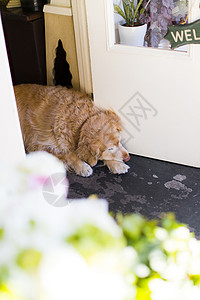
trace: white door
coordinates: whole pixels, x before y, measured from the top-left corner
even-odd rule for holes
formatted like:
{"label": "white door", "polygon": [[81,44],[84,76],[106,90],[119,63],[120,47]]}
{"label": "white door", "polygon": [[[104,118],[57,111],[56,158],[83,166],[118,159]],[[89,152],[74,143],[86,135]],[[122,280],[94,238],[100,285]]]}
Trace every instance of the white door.
{"label": "white door", "polygon": [[25,157],[25,153],[19,121],[16,105],[9,66],[2,27],[1,18],[0,19],[0,161],[6,161],[10,163],[15,162]]}
{"label": "white door", "polygon": [[[113,0],[85,0],[87,16],[93,85],[93,91],[96,104],[105,107],[112,107],[121,116],[124,126],[124,142],[131,153],[149,157],[193,166],[200,167],[200,81],[199,77],[200,71],[200,45],[193,45],[187,46],[185,51],[167,50],[149,47],[138,47],[121,45],[116,43],[115,24],[113,9]],[[192,7],[189,22],[196,20],[200,15],[199,0],[190,0],[188,6]]]}

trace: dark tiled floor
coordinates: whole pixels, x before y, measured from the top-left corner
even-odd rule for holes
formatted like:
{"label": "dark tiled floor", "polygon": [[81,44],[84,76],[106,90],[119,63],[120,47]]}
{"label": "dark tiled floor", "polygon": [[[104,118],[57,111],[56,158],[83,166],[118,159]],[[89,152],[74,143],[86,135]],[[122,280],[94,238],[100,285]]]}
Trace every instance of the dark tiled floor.
{"label": "dark tiled floor", "polygon": [[114,175],[110,173],[108,169],[100,164],[94,167],[94,172],[92,176],[88,178],[83,178],[72,174],[68,174],[70,185],[69,193],[68,197],[73,199],[78,198],[87,197],[92,194],[97,194],[99,198],[103,198],[108,200],[110,204],[110,210],[115,212],[120,210],[124,213],[131,212],[138,212],[150,218],[158,217],[161,212],[174,212],[178,220],[189,225],[190,229],[196,233],[196,237],[200,239],[200,169],[165,162],[132,155],[131,159],[128,163],[130,167],[129,173],[124,175]]}

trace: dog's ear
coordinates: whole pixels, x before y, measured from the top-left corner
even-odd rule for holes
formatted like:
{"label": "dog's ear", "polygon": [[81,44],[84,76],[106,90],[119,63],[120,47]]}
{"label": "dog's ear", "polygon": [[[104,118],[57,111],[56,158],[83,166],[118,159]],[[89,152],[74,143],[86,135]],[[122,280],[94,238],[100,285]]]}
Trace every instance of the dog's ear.
{"label": "dog's ear", "polygon": [[118,117],[118,113],[117,115],[113,110],[106,110],[105,113],[107,116],[109,118],[120,124],[121,122],[121,120],[119,116]]}
{"label": "dog's ear", "polygon": [[76,153],[80,159],[85,161],[86,162],[92,167],[96,165],[99,158],[100,151],[99,150],[95,145],[89,145],[91,146],[83,145],[79,145],[79,146],[76,151]]}
{"label": "dog's ear", "polygon": [[88,159],[87,161],[90,166],[92,167],[96,165],[98,161],[98,159],[97,159],[91,155]]}
{"label": "dog's ear", "polygon": [[120,132],[122,131],[122,125],[120,117],[113,111],[111,110],[106,110],[105,113],[105,118],[106,118],[105,122],[108,122],[109,126],[109,128],[113,128],[113,130],[116,130]]}
{"label": "dog's ear", "polygon": [[89,147],[90,152],[90,156],[87,159],[88,162],[92,167],[96,165],[98,161],[100,154],[100,150],[98,145],[96,144],[91,144]]}

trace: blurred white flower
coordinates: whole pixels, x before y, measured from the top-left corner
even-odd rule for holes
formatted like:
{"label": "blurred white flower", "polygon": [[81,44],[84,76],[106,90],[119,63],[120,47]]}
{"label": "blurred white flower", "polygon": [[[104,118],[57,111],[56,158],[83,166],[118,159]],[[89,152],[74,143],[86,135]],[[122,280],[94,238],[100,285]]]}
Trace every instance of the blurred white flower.
{"label": "blurred white flower", "polygon": [[66,173],[66,171],[63,164],[59,159],[52,155],[46,152],[42,152],[38,151],[39,152],[33,152],[27,155],[25,160],[22,161],[16,164],[16,168],[24,173],[39,176],[37,175],[47,177],[55,173],[59,173],[61,172]]}
{"label": "blurred white flower", "polygon": [[166,269],[167,265],[167,258],[166,256],[161,249],[156,249],[152,251],[151,251],[149,255],[149,259],[151,268],[155,271],[161,273]]}
{"label": "blurred white flower", "polygon": [[193,257],[196,258],[200,256],[200,240],[198,240],[194,238],[190,238],[188,241],[188,245],[190,252],[191,252]]}
{"label": "blurred white flower", "polygon": [[152,279],[149,283],[149,287],[151,291],[151,299],[154,300],[161,300],[159,299],[166,300],[195,300],[200,299],[200,289],[196,286],[193,285],[191,281],[187,280],[180,282],[167,281],[160,279]]}
{"label": "blurred white flower", "polygon": [[42,300],[55,300],[60,299],[81,300],[79,299],[88,300],[108,300],[112,299],[119,300],[125,299],[127,289],[123,275],[117,272],[104,268],[105,265],[97,264],[89,266],[83,258],[83,257],[78,254],[75,249],[69,246],[66,246],[53,251],[47,252],[41,264],[39,273],[42,291]]}
{"label": "blurred white flower", "polygon": [[176,282],[176,281],[180,282],[186,278],[187,276],[187,272],[186,274],[184,266],[183,268],[175,263],[175,261],[169,258],[168,260],[168,264],[167,264],[165,269],[161,274],[163,278],[169,281],[173,281]]}
{"label": "blurred white flower", "polygon": [[19,175],[16,171],[16,169],[2,161],[0,161],[0,199],[2,199],[2,200],[11,195],[12,195],[18,191],[19,187],[19,183],[18,179]]}
{"label": "blurred white flower", "polygon": [[171,236],[172,238],[176,239],[185,240],[189,239],[190,235],[190,232],[188,228],[181,226],[177,228],[172,231]]}
{"label": "blurred white flower", "polygon": [[156,238],[160,240],[160,241],[164,241],[168,236],[168,233],[166,229],[160,227],[156,227],[155,230],[155,234]]}
{"label": "blurred white flower", "polygon": [[177,289],[174,285],[173,283],[160,279],[153,279],[149,281],[149,286],[151,293],[151,299],[154,300],[178,300],[178,293]]}
{"label": "blurred white flower", "polygon": [[[145,292],[149,293],[147,283],[151,293],[149,298],[155,300],[181,300],[193,300],[200,299],[200,242],[191,236],[189,230],[183,226],[173,229],[168,230],[157,226],[140,217],[144,228],[139,229],[137,236],[129,234],[135,225],[132,218],[127,218],[120,215],[118,221],[120,225],[109,214],[107,201],[102,199],[94,200],[88,199],[74,200],[63,207],[54,207],[44,196],[44,182],[46,190],[54,174],[61,174],[65,178],[65,170],[63,164],[54,157],[47,153],[39,152],[28,155],[27,159],[9,167],[0,163],[0,211],[0,300],[6,300],[94,300],[128,300],[143,299]],[[65,196],[68,186],[62,185],[55,190],[56,195],[61,194]]]}
{"label": "blurred white flower", "polygon": [[[22,299],[29,300],[33,300],[38,299],[39,293],[40,295],[40,290],[39,285],[37,279],[34,274],[29,274],[18,269],[17,269],[13,266],[9,279],[7,282],[7,288],[15,293],[15,295],[19,295],[21,300]],[[18,297],[13,298],[17,300],[18,300]]]}
{"label": "blurred white flower", "polygon": [[77,253],[75,249],[69,246],[64,246],[57,249],[56,248],[47,252],[42,261],[39,268],[39,276],[41,287],[42,297],[41,299],[55,300],[59,299],[61,300],[67,299],[74,300],[83,299],[87,299],[88,293],[90,290],[90,276],[89,269],[85,261],[81,255]]}
{"label": "blurred white flower", "polygon": [[134,265],[136,265],[138,261],[138,257],[137,253],[133,248],[129,247],[125,247],[125,248],[118,249],[114,249],[112,248],[108,250],[102,251],[97,253],[90,258],[88,262],[90,266],[94,267],[98,269],[102,269],[107,270],[113,272],[117,272],[125,275],[126,274],[132,269],[134,268]]}
{"label": "blurred white flower", "polygon": [[163,247],[167,252],[171,253],[175,253],[177,251],[183,251],[188,250],[188,246],[186,242],[184,241],[186,240],[176,238],[174,237],[170,237],[163,242]]}
{"label": "blurred white flower", "polygon": [[144,278],[149,276],[150,272],[150,269],[144,264],[139,263],[134,266],[134,271],[136,275],[140,278]]}
{"label": "blurred white flower", "polygon": [[56,173],[61,173],[66,174],[66,171],[64,167],[63,163],[54,156],[46,152],[33,152],[29,154],[24,159],[18,162],[13,165],[7,164],[1,161],[0,164],[0,197],[2,198],[6,196],[10,196],[18,194],[22,194],[28,192],[31,190],[37,189],[42,187],[46,179],[50,176]]}
{"label": "blurred white flower", "polygon": [[113,237],[118,238],[122,236],[122,231],[120,227],[116,223],[112,217],[108,213],[108,201],[101,199],[96,200],[90,199],[83,199],[79,200],[73,200],[68,207],[66,214],[66,236],[74,233],[79,228],[85,224],[92,224],[98,228],[106,232],[110,233]]}

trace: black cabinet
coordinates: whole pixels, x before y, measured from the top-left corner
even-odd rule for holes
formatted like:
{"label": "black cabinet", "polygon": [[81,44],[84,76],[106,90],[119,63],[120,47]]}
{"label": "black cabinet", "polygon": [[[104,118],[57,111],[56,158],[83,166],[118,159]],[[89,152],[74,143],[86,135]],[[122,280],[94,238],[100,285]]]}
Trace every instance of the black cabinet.
{"label": "black cabinet", "polygon": [[45,46],[44,16],[42,12],[25,12],[20,8],[14,8],[12,9],[1,9],[2,20],[4,31],[7,49],[11,72],[13,83],[14,85],[22,83],[31,83],[46,84],[46,69]]}

